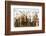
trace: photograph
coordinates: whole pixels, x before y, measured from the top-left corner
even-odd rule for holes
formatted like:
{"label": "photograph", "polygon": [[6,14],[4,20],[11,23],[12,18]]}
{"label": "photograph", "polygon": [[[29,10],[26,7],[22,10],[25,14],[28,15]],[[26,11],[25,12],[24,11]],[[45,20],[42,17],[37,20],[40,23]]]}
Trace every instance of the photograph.
{"label": "photograph", "polygon": [[37,9],[25,8],[14,8],[14,27],[34,27],[39,26],[39,20],[38,13],[39,15],[39,10]]}

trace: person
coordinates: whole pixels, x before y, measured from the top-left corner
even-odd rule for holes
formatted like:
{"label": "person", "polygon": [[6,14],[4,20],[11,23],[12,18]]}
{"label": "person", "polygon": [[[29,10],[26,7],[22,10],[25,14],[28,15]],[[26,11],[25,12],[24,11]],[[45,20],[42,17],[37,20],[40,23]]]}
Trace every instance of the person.
{"label": "person", "polygon": [[36,13],[33,17],[33,22],[32,20],[33,26],[38,26],[39,22],[38,19],[39,21],[38,16]]}

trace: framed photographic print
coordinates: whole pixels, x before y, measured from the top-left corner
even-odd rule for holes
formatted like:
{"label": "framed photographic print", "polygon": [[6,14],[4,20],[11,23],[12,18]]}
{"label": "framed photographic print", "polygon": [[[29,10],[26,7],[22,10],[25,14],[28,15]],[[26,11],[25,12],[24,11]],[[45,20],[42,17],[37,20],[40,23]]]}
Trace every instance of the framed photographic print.
{"label": "framed photographic print", "polygon": [[45,6],[44,5],[46,4],[42,3],[30,2],[26,2],[14,1],[5,1],[5,34],[8,35],[12,35],[25,34],[29,34],[40,33],[44,33],[45,31]]}

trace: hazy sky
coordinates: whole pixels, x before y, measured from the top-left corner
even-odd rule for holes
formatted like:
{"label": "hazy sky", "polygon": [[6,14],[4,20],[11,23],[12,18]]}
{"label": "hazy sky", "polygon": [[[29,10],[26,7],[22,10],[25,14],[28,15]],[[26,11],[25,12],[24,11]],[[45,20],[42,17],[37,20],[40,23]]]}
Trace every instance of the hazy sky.
{"label": "hazy sky", "polygon": [[13,11],[14,13],[14,17],[17,13],[17,15],[26,14],[24,15],[28,14],[37,13],[39,12],[39,9],[32,8],[34,9],[28,8],[14,8]]}

